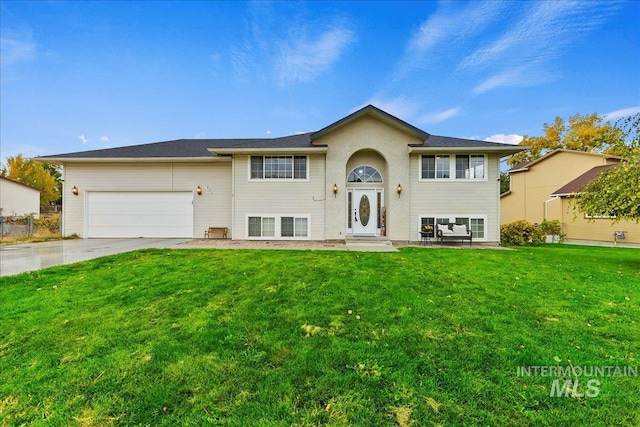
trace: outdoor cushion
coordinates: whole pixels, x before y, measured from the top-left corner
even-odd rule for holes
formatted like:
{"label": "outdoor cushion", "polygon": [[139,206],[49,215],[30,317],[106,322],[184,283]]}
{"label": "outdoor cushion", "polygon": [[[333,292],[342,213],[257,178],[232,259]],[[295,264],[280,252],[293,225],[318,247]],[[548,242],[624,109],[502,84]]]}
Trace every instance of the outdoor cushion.
{"label": "outdoor cushion", "polygon": [[447,224],[438,224],[438,228],[442,233],[443,234],[452,234],[453,232],[454,231],[450,230]]}
{"label": "outdoor cushion", "polygon": [[465,225],[454,225],[453,228],[453,233],[458,234],[467,234],[467,229]]}

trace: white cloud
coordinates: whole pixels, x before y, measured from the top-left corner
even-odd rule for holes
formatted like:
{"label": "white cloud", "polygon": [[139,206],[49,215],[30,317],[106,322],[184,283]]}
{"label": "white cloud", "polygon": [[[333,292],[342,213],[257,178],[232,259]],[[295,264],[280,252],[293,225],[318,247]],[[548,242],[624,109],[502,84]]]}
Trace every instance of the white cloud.
{"label": "white cloud", "polygon": [[199,132],[193,136],[195,137],[193,138],[198,139],[202,139],[206,137],[206,133],[204,132]]}
{"label": "white cloud", "polygon": [[106,143],[109,143],[110,141],[109,137],[107,136],[102,136],[101,135],[100,140]]}
{"label": "white cloud", "polygon": [[36,58],[37,52],[36,44],[33,40],[30,32],[17,33],[12,31],[4,31],[4,35],[0,39],[0,50],[2,54],[0,56],[1,66],[8,66],[32,60]]}
{"label": "white cloud", "polygon": [[83,144],[85,144],[89,141],[88,140],[85,136],[86,135],[82,134],[78,136],[78,137]]}
{"label": "white cloud", "polygon": [[247,30],[244,38],[231,48],[231,61],[238,77],[245,82],[262,79],[273,79],[282,87],[302,82],[309,82],[331,69],[344,55],[347,50],[357,39],[356,34],[348,19],[340,16],[323,17],[318,19],[309,19],[302,14],[292,14],[287,12],[287,21],[283,24],[283,14],[278,11],[285,3],[252,2],[249,6],[251,17],[246,24]]}
{"label": "white cloud", "polygon": [[636,107],[631,107],[610,112],[605,114],[604,118],[609,121],[614,121],[619,119],[623,117],[630,116],[635,114],[640,113],[640,106],[634,106]]}
{"label": "white cloud", "polygon": [[407,44],[404,56],[394,74],[394,80],[398,80],[414,69],[433,61],[434,56],[429,52],[442,45],[448,48],[459,45],[463,39],[468,39],[485,30],[502,12],[505,6],[503,2],[494,1],[492,2],[472,2],[461,10],[455,8],[458,4],[454,3],[440,2],[437,11],[421,24],[419,29],[414,33]]}
{"label": "white cloud", "polygon": [[335,28],[322,32],[316,39],[310,39],[302,35],[283,42],[279,46],[280,53],[276,67],[276,71],[279,82],[283,85],[288,85],[312,80],[332,67],[346,50],[356,39],[354,32],[345,27]]}
{"label": "white cloud", "polygon": [[603,23],[618,6],[615,2],[605,3],[577,1],[544,1],[518,4],[524,12],[523,16],[505,31],[488,44],[480,47],[463,59],[458,68],[465,72],[491,70],[493,75],[474,88],[473,93],[477,95],[502,87],[530,86],[556,79],[559,74],[553,71],[553,62],[564,54],[567,47],[578,38],[588,33]]}
{"label": "white cloud", "polygon": [[271,135],[272,132],[269,130],[267,130],[266,133],[267,135]]}
{"label": "white cloud", "polygon": [[523,136],[515,134],[494,134],[484,139],[484,141],[502,143],[508,144],[517,145],[523,140]]}
{"label": "white cloud", "polygon": [[461,109],[457,107],[451,108],[440,112],[430,113],[425,115],[418,119],[418,123],[427,123],[431,124],[440,123],[450,119],[454,117],[460,113]]}

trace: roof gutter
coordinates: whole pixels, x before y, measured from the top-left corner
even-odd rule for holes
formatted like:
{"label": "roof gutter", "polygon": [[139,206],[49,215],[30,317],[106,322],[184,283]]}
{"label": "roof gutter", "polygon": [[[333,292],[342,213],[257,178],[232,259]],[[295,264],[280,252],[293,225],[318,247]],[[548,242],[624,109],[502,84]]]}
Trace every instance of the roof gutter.
{"label": "roof gutter", "polygon": [[267,153],[272,154],[312,154],[325,153],[328,151],[328,147],[324,146],[319,146],[317,147],[303,147],[261,148],[252,147],[250,148],[223,148],[219,149],[213,148],[209,148],[208,151],[214,154],[221,155],[244,154],[263,154]]}
{"label": "roof gutter", "polygon": [[467,147],[449,147],[445,146],[437,147],[415,146],[409,145],[408,153],[432,153],[455,152],[490,152],[499,154],[504,156],[514,154],[528,149],[531,147],[521,146],[506,147],[498,146],[500,147],[493,146],[483,147],[479,146]]}
{"label": "roof gutter", "polygon": [[44,162],[57,164],[72,163],[132,163],[136,162],[155,163],[190,163],[197,162],[201,163],[214,162],[224,162],[231,161],[231,156],[209,156],[205,157],[120,157],[102,157],[98,158],[94,157],[90,158],[74,157],[37,157],[33,159]]}

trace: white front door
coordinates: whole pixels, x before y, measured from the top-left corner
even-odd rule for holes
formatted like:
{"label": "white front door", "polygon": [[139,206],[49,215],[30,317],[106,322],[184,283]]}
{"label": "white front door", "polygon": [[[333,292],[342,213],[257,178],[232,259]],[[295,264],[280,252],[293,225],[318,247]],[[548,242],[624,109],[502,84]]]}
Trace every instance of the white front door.
{"label": "white front door", "polygon": [[377,194],[375,189],[353,189],[353,203],[351,215],[352,215],[353,235],[356,236],[376,236],[377,228],[377,219],[378,215],[377,208]]}

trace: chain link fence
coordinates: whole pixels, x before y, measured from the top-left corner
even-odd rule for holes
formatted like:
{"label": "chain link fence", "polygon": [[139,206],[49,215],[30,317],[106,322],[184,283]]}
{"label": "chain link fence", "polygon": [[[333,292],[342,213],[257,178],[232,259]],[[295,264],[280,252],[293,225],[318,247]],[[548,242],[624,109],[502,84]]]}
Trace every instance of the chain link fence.
{"label": "chain link fence", "polygon": [[40,218],[36,219],[34,214],[19,216],[0,216],[0,239],[31,238],[35,236],[54,236],[60,234],[61,226],[61,215],[57,214],[43,214]]}

